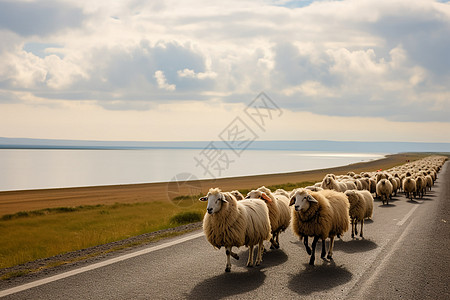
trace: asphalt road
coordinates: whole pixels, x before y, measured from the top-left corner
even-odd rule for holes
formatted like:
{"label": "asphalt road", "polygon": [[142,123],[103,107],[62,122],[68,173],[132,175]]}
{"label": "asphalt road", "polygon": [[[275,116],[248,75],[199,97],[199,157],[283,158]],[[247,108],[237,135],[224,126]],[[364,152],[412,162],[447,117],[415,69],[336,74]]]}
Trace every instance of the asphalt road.
{"label": "asphalt road", "polygon": [[[389,206],[382,206],[380,201],[375,201],[373,221],[365,224],[365,239],[351,239],[349,232],[335,242],[334,261],[322,260],[316,256],[316,266],[312,267],[307,264],[309,259],[303,246],[289,230],[280,237],[281,250],[267,250],[260,267],[248,268],[244,266],[247,258],[246,248],[239,248],[240,261],[233,260],[231,273],[224,273],[226,258],[224,249],[214,251],[200,231],[175,239],[163,241],[148,248],[137,249],[126,257],[116,257],[114,261],[101,262],[92,269],[73,270],[70,274],[62,274],[60,279],[35,286],[18,286],[18,290],[2,290],[0,294],[6,299],[229,299],[296,299],[300,298],[313,299],[450,299],[450,250],[450,168],[446,162],[433,189],[420,201],[410,202],[402,195],[396,196]],[[320,241],[316,249],[321,250]]]}

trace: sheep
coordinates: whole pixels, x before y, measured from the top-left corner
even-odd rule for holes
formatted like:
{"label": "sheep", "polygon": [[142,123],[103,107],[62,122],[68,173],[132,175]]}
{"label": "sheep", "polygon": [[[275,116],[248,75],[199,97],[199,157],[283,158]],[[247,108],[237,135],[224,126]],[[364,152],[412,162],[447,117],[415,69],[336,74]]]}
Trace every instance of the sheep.
{"label": "sheep", "polygon": [[430,190],[430,192],[433,185],[433,180],[431,176],[432,175],[426,175],[425,180],[426,178],[426,188]]}
{"label": "sheep", "polygon": [[424,194],[424,193],[426,190],[426,182],[425,178],[421,176],[417,176],[416,181],[416,195],[417,195],[421,198],[423,198]]}
{"label": "sheep", "polygon": [[234,190],[230,192],[236,199],[237,200],[239,201],[244,199],[244,197],[238,190]]}
{"label": "sheep", "polygon": [[372,217],[373,209],[373,199],[371,194],[367,191],[352,190],[348,190],[344,193],[348,198],[350,205],[349,211],[349,215],[351,220],[352,233],[351,235],[353,239],[358,233],[357,228],[357,224],[359,220],[361,223],[360,237],[363,238],[363,231],[364,219]]}
{"label": "sheep", "polygon": [[382,172],[378,172],[376,175],[376,181],[377,183],[383,179],[387,179],[388,177],[386,173]]}
{"label": "sheep", "polygon": [[362,186],[362,190],[368,190],[369,192],[370,188],[370,185],[369,178],[360,178],[359,181],[360,181]]}
{"label": "sheep", "polygon": [[289,205],[289,199],[287,194],[284,190],[282,191],[279,190],[276,194],[271,193],[270,189],[263,186],[256,190],[252,190],[247,194],[246,199],[251,198],[264,200],[268,208],[272,237],[270,240],[271,244],[271,249],[279,249],[279,234],[284,231],[289,227],[291,216]]}
{"label": "sheep", "polygon": [[383,203],[383,206],[386,202],[386,205],[389,205],[389,199],[391,196],[393,189],[393,187],[390,181],[386,179],[382,179],[377,183],[376,187],[376,191],[377,195],[379,195]]}
{"label": "sheep", "polygon": [[322,182],[321,186],[325,191],[325,189],[334,190],[340,192],[344,192],[347,188],[346,184],[342,182],[338,182],[333,174],[329,174],[325,176]]}
{"label": "sheep", "polygon": [[[336,235],[341,235],[347,231],[350,223],[349,212],[349,203],[347,198],[344,193],[329,190],[325,190],[317,192],[310,191],[306,189],[300,188],[291,192],[290,199],[290,205],[294,205],[294,209],[292,217],[292,230],[300,239],[304,237],[304,243],[307,253],[311,255],[309,264],[314,266],[315,256],[315,250],[318,239],[322,238],[322,248],[321,257],[324,258],[326,254],[325,247],[325,241],[329,236],[330,242],[327,258],[332,259],[334,239]],[[308,244],[308,236],[314,237],[312,244],[312,250]]]}
{"label": "sheep", "polygon": [[375,179],[373,178],[369,178],[369,187],[370,185],[369,189],[370,193],[375,194],[376,194],[376,185],[377,183]]}
{"label": "sheep", "polygon": [[288,200],[289,198],[289,193],[283,189],[278,189],[273,193],[276,195],[281,195],[285,196]]}
{"label": "sheep", "polygon": [[323,188],[313,185],[315,186],[308,186],[304,188],[307,189],[311,191],[315,191],[315,192],[323,190]]}
{"label": "sheep", "polygon": [[346,185],[346,189],[348,190],[352,190],[357,189],[357,186],[354,181],[347,180],[349,181],[344,181],[344,182]]}
{"label": "sheep", "polygon": [[414,179],[412,177],[408,176],[403,181],[403,189],[407,198],[410,198],[411,202],[413,195],[415,198],[416,188],[416,183]]}
{"label": "sheep", "polygon": [[227,259],[225,272],[231,272],[231,267],[230,256],[236,259],[240,259],[238,255],[232,251],[232,247],[248,246],[249,250],[249,255],[247,263],[248,268],[253,266],[253,250],[255,245],[258,245],[256,265],[260,264],[262,260],[263,248],[263,241],[270,239],[270,228],[269,213],[266,205],[261,201],[253,199],[238,201],[232,194],[224,192],[217,188],[211,188],[206,196],[199,199],[201,201],[207,201],[207,212],[204,217],[203,222],[203,229],[208,242],[214,247],[219,249],[225,246]]}
{"label": "sheep", "polygon": [[395,177],[391,177],[388,179],[392,185],[393,189],[393,195],[396,196],[397,194],[398,187],[397,182],[394,178]]}

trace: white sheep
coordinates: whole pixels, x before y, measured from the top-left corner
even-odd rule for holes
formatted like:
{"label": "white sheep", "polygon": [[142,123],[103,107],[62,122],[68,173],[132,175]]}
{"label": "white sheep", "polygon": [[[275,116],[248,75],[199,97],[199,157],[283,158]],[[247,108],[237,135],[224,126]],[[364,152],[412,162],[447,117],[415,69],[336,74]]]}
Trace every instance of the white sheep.
{"label": "white sheep", "polygon": [[321,191],[324,189],[319,186],[314,185],[312,186],[308,186],[304,188],[306,189],[317,192],[317,191]]}
{"label": "white sheep", "polygon": [[357,189],[356,180],[345,180],[347,181],[342,182],[346,184],[346,190],[352,190]]}
{"label": "white sheep", "polygon": [[377,194],[381,199],[383,203],[384,206],[385,202],[388,206],[389,204],[389,200],[392,194],[393,188],[392,184],[391,183],[388,179],[382,179],[377,183],[376,188],[376,192]]}
{"label": "white sheep", "polygon": [[350,204],[349,211],[349,215],[351,220],[352,234],[352,238],[358,234],[357,227],[357,223],[361,221],[360,237],[363,237],[363,231],[364,219],[372,217],[373,209],[373,198],[370,192],[365,190],[361,191],[357,190],[347,190],[345,193],[348,198]]}
{"label": "white sheep", "polygon": [[426,181],[425,177],[423,177],[419,175],[415,180],[416,180],[416,193],[420,198],[424,198],[423,197],[426,192]]}
{"label": "white sheep", "polygon": [[433,180],[431,175],[426,175],[425,180],[426,178],[426,185],[427,189],[431,190],[431,189],[433,185]]}
{"label": "white sheep", "polygon": [[230,192],[236,199],[237,200],[239,201],[244,199],[244,197],[241,192],[237,190],[234,190]]}
{"label": "white sheep", "polygon": [[389,177],[389,179],[388,179],[392,185],[393,189],[393,195],[395,196],[397,195],[398,185],[396,179],[393,177]]}
{"label": "white sheep", "polygon": [[287,193],[283,190],[278,190],[278,193],[273,193],[266,187],[262,186],[256,190],[252,190],[247,194],[246,198],[260,199],[264,201],[268,207],[269,213],[269,217],[271,228],[272,237],[270,240],[272,249],[279,249],[279,234],[284,231],[289,227],[291,216],[289,205],[289,200]]}
{"label": "white sheep", "polygon": [[263,241],[270,239],[270,228],[269,213],[266,205],[261,201],[253,199],[237,201],[231,193],[222,192],[219,188],[209,190],[207,196],[199,199],[201,201],[207,201],[207,212],[204,217],[203,222],[203,229],[208,242],[216,248],[225,247],[227,257],[226,272],[230,272],[231,268],[230,256],[236,259],[240,259],[238,255],[232,251],[232,247],[248,246],[249,250],[247,265],[249,267],[253,266],[253,250],[255,245],[258,245],[256,265],[260,264],[262,260],[263,248]]}
{"label": "white sheep", "polygon": [[[309,264],[314,266],[315,256],[315,250],[318,239],[322,238],[322,248],[321,257],[324,258],[326,254],[325,247],[325,242],[326,238],[330,237],[330,243],[327,258],[332,259],[334,239],[336,235],[341,235],[348,230],[350,221],[349,216],[349,203],[347,197],[343,193],[330,190],[325,190],[317,192],[310,191],[306,189],[300,188],[291,192],[290,205],[294,205],[295,210],[293,211],[292,222],[292,229],[294,234],[298,235],[300,239],[304,237],[304,243],[307,253],[311,255]],[[312,244],[312,250],[308,244],[308,236],[314,237]]]}
{"label": "white sheep", "polygon": [[407,198],[410,198],[411,202],[413,195],[415,198],[416,190],[416,183],[414,179],[412,177],[408,176],[403,181],[403,189]]}
{"label": "white sheep", "polygon": [[322,182],[321,186],[324,190],[328,189],[329,190],[334,190],[340,192],[346,192],[344,191],[348,189],[347,188],[346,184],[342,182],[338,182],[335,178],[337,177],[332,174],[327,174],[324,178]]}

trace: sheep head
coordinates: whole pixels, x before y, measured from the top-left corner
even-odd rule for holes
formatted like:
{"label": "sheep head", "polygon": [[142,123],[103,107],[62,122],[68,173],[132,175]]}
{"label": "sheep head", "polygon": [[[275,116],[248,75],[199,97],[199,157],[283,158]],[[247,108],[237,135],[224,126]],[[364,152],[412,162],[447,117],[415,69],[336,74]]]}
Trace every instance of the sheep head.
{"label": "sheep head", "polygon": [[253,190],[249,192],[245,198],[246,199],[251,199],[249,198],[255,199],[259,199],[263,200],[267,203],[271,203],[272,201],[272,200],[266,193],[259,190]]}
{"label": "sheep head", "polygon": [[228,203],[224,195],[221,191],[221,190],[217,188],[215,189],[210,189],[208,193],[205,197],[202,197],[198,200],[202,201],[206,201],[208,202],[207,206],[207,210],[208,214],[211,214],[219,212],[221,210],[223,203]]}
{"label": "sheep head", "polygon": [[313,203],[318,203],[318,201],[308,193],[306,189],[300,188],[302,189],[297,189],[292,192],[290,196],[290,206],[294,205],[295,210],[298,211],[304,211],[308,210],[312,202]]}

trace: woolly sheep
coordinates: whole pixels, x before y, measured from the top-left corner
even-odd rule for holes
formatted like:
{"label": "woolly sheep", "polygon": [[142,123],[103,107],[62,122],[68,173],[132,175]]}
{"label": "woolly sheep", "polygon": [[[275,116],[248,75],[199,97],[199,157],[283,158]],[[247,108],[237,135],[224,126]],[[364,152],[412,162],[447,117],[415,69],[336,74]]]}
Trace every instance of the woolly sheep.
{"label": "woolly sheep", "polygon": [[230,192],[236,199],[237,200],[239,201],[244,199],[244,197],[238,190],[234,190]]}
{"label": "woolly sheep", "polygon": [[356,183],[355,185],[354,181],[347,180],[349,181],[344,181],[344,182],[346,185],[346,190],[353,190],[357,188]]}
{"label": "woolly sheep", "polygon": [[376,174],[376,181],[377,183],[383,179],[387,179],[388,178],[387,174],[383,172],[380,172]]}
{"label": "woolly sheep", "polygon": [[315,186],[308,186],[304,188],[307,189],[311,191],[317,191],[315,192],[323,190],[323,188],[313,185]]}
{"label": "woolly sheep", "polygon": [[239,201],[230,193],[222,192],[217,188],[211,188],[206,197],[200,198],[200,201],[207,201],[207,212],[204,217],[203,222],[203,229],[208,242],[216,248],[225,247],[227,257],[226,272],[230,272],[231,268],[230,256],[236,259],[240,259],[238,255],[232,251],[232,247],[248,246],[249,252],[247,267],[253,266],[253,250],[255,245],[258,245],[256,265],[260,264],[262,260],[263,245],[263,241],[270,239],[270,228],[269,213],[266,205],[261,201],[253,199]]}
{"label": "woolly sheep", "polygon": [[403,189],[407,198],[410,198],[411,202],[413,195],[415,198],[416,188],[416,184],[415,180],[411,177],[406,177],[403,182]]}
{"label": "woolly sheep", "polygon": [[423,198],[424,194],[426,190],[426,182],[425,178],[421,176],[417,176],[416,181],[416,195],[417,195],[421,198]]}
{"label": "woolly sheep", "polygon": [[[325,247],[325,241],[329,236],[330,240],[329,249],[327,258],[332,259],[334,239],[336,235],[341,235],[348,230],[350,221],[349,214],[349,203],[347,197],[343,193],[330,190],[325,190],[317,192],[310,191],[306,189],[300,188],[291,192],[290,205],[294,205],[294,209],[292,217],[292,230],[300,239],[304,237],[304,243],[307,253],[311,255],[309,264],[314,266],[315,256],[315,250],[318,239],[322,238],[322,248],[321,257],[324,258],[326,254]],[[314,237],[312,244],[312,250],[308,244],[308,236]]]}
{"label": "woolly sheep", "polygon": [[360,178],[359,181],[360,181],[362,186],[362,190],[366,190],[369,191],[370,189],[370,185],[369,178]]}
{"label": "woolly sheep", "polygon": [[369,191],[348,190],[344,193],[348,198],[350,206],[349,209],[349,215],[351,220],[352,234],[352,238],[358,234],[357,228],[357,224],[360,220],[361,224],[360,237],[363,237],[363,231],[364,219],[372,217],[373,209],[373,199]]}
{"label": "woolly sheep", "polygon": [[285,196],[288,200],[289,198],[289,193],[283,189],[278,189],[273,193],[276,195],[281,195]]}
{"label": "woolly sheep", "polygon": [[381,199],[383,203],[384,206],[385,202],[388,206],[389,204],[389,200],[391,196],[393,189],[392,185],[390,181],[386,179],[382,179],[377,183],[376,188],[376,192],[377,194]]}
{"label": "woolly sheep", "polygon": [[260,199],[264,201],[268,207],[270,224],[271,228],[272,237],[270,240],[272,249],[279,249],[279,234],[284,231],[289,227],[291,216],[289,205],[289,199],[286,192],[278,191],[278,193],[274,194],[266,187],[262,186],[256,190],[252,190],[247,194],[246,198]]}
{"label": "woolly sheep", "polygon": [[334,190],[340,192],[344,192],[347,188],[347,187],[344,182],[339,182],[336,180],[334,175],[332,176],[329,174],[325,176],[322,182],[321,186],[324,190],[328,189],[329,190]]}
{"label": "woolly sheep", "polygon": [[426,181],[426,185],[427,189],[431,190],[431,189],[433,185],[433,180],[431,176],[432,175],[428,175],[425,177]]}
{"label": "woolly sheep", "polygon": [[376,185],[377,183],[375,179],[371,178],[369,180],[370,187],[369,189],[370,193],[376,193]]}
{"label": "woolly sheep", "polygon": [[388,179],[392,185],[393,189],[394,190],[392,192],[395,197],[397,194],[398,187],[397,182],[394,177],[391,177]]}

